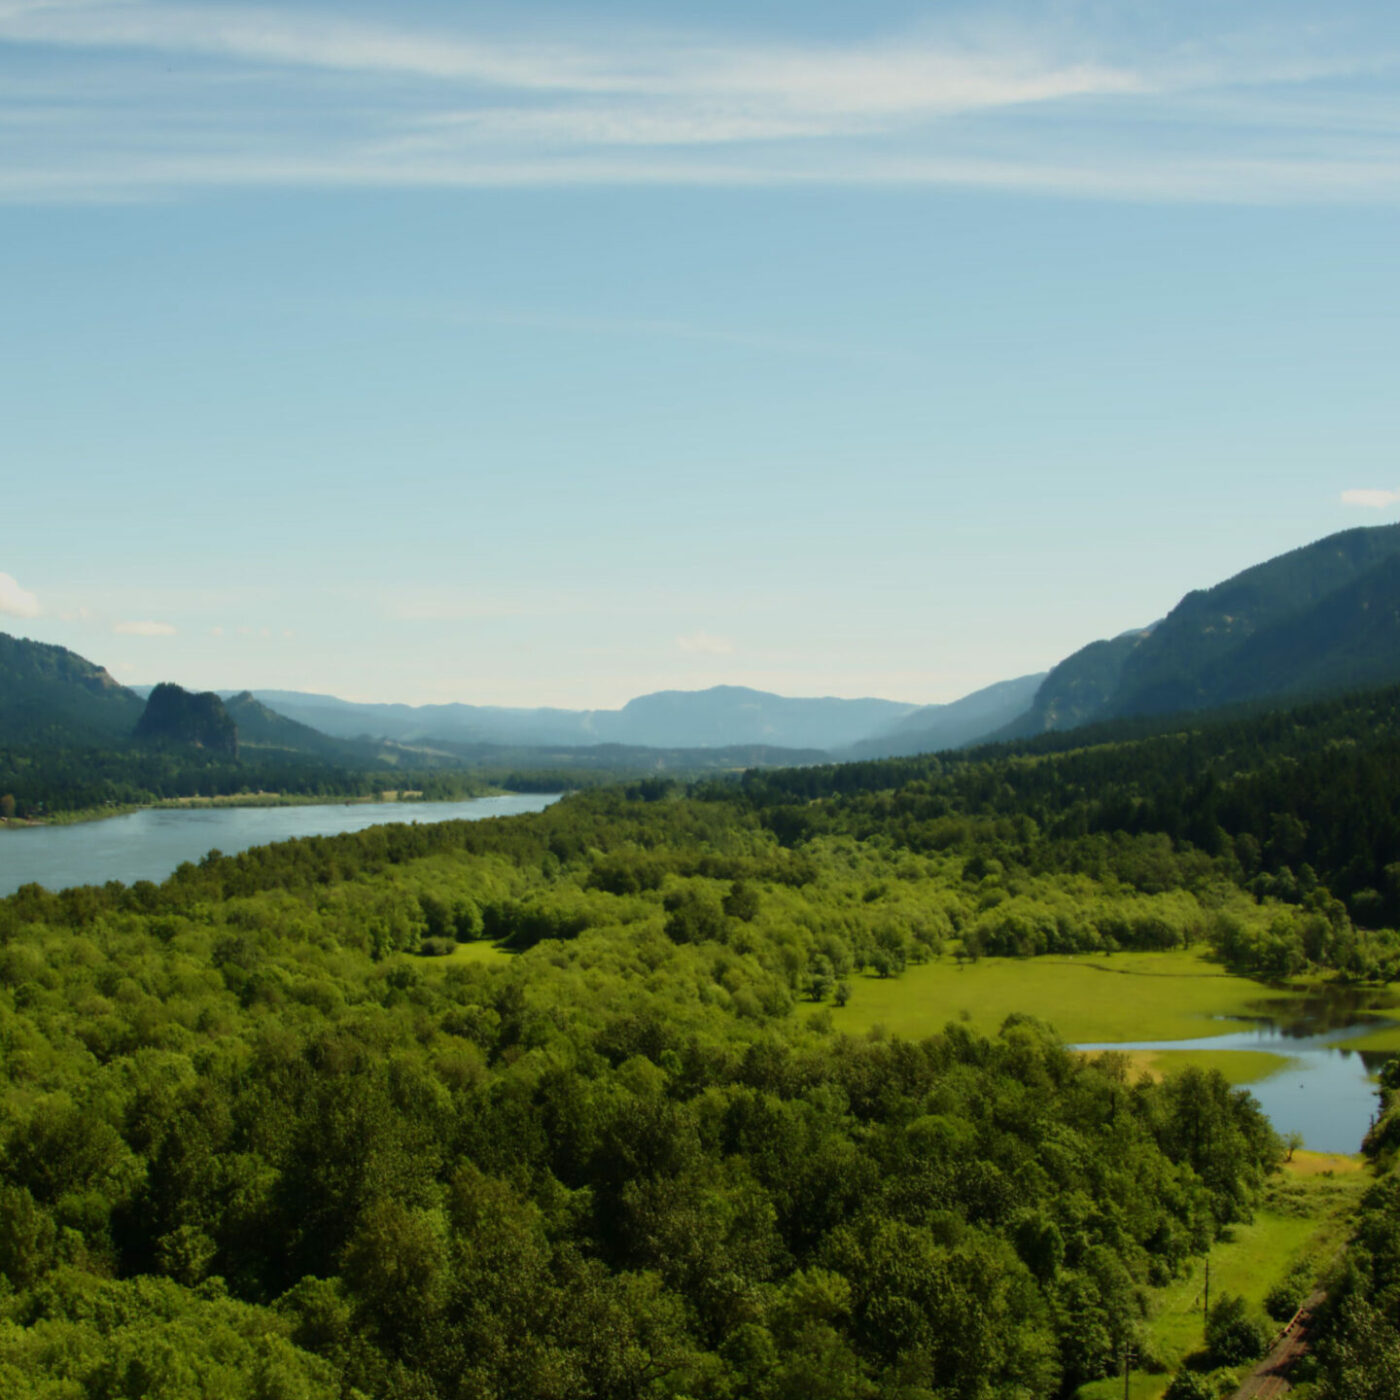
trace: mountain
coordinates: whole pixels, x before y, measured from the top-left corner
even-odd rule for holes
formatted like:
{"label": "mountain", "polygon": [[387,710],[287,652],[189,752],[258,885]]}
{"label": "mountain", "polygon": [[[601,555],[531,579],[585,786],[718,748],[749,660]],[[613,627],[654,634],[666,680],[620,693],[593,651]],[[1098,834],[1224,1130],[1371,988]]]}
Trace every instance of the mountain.
{"label": "mountain", "polygon": [[1189,593],[1159,624],[1083,648],[1050,671],[1026,715],[1003,730],[1000,737],[1019,737],[1111,718],[1201,710],[1248,700],[1317,694],[1400,680],[1400,524],[1342,532],[1259,564],[1213,587]]}
{"label": "mountain", "polygon": [[744,687],[717,686],[700,692],[664,691],[630,700],[619,712],[594,711],[593,730],[615,742],[660,747],[716,747],[753,744],[828,750],[843,748],[860,740],[876,729],[906,715],[915,707],[882,699],[789,698]]}
{"label": "mountain", "polygon": [[996,737],[1024,737],[1051,730],[1074,728],[1112,714],[1108,707],[1118,691],[1127,657],[1150,635],[1153,628],[1131,630],[1111,639],[1092,642],[1052,668],[1033,697],[1029,710],[997,733]]}
{"label": "mountain", "polygon": [[143,701],[113,679],[105,669],[62,647],[0,634],[0,744],[25,745],[52,742],[98,742],[128,735],[142,713]]}
{"label": "mountain", "polygon": [[329,734],[347,738],[373,736],[405,742],[425,741],[520,746],[584,746],[604,743],[682,749],[706,747],[762,746],[827,751],[847,747],[911,713],[916,706],[880,699],[790,698],[743,687],[719,686],[698,692],[666,691],[635,698],[618,710],[529,709],[451,704],[412,706],[397,704],[357,704],[328,696],[282,691],[256,691],[255,697],[275,711]]}
{"label": "mountain", "polygon": [[237,726],[240,747],[245,753],[277,750],[293,754],[312,755],[334,761],[347,761],[370,764],[378,759],[381,746],[331,737],[307,725],[278,713],[256,699],[251,692],[245,691],[224,699],[225,711]]}
{"label": "mountain", "polygon": [[173,683],[162,683],[154,687],[132,733],[133,739],[143,743],[175,743],[189,745],[236,758],[238,753],[238,728],[218,695],[211,692],[192,693]]}
{"label": "mountain", "polygon": [[855,759],[897,757],[953,749],[973,744],[1026,713],[1047,673],[1038,673],[990,685],[951,703],[920,707],[880,733],[851,746],[837,757]]}

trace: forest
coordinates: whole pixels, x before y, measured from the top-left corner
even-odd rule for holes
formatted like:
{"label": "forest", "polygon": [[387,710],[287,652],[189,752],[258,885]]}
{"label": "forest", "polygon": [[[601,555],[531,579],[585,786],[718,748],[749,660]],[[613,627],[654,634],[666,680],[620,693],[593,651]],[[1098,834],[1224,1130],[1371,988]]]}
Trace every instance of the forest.
{"label": "forest", "polygon": [[[1050,1400],[1118,1370],[1125,1347],[1161,1370],[1144,1327],[1149,1295],[1254,1212],[1285,1150],[1250,1096],[1210,1070],[1135,1079],[1122,1056],[1077,1057],[1053,1033],[1053,1007],[1028,1006],[988,1038],[955,1021],[920,1039],[839,1033],[830,1014],[859,975],[897,979],[910,964],[1072,951],[1201,946],[1240,970],[1383,981],[1397,969],[1383,841],[1395,822],[1388,693],[1178,731],[1091,734],[931,758],[679,782],[659,777],[577,793],[539,814],[497,821],[387,827],[206,858],[159,884],[20,891],[0,904],[0,1391],[19,1400],[615,1397]],[[1394,1192],[1380,1179],[1319,1366],[1319,1396],[1334,1400],[1396,1342],[1396,1299],[1366,1279],[1393,1279]],[[1388,1116],[1372,1148],[1394,1154]]]}

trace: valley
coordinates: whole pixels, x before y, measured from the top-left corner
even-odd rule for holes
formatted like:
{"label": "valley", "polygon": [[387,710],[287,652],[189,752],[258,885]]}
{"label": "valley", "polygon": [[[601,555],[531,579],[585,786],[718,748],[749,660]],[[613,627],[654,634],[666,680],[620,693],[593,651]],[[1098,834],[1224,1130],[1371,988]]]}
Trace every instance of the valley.
{"label": "valley", "polygon": [[[0,1382],[22,1400],[51,1400],[72,1374],[91,1392],[113,1364],[141,1391],[176,1333],[182,1371],[243,1400],[274,1370],[297,1397],[664,1397],[862,1400],[1119,1394],[1124,1348],[1138,1357],[1127,1384],[1143,1400],[1229,1393],[1287,1299],[1319,1286],[1333,1299],[1307,1379],[1321,1400],[1339,1400],[1332,1377],[1384,1366],[1346,1350],[1359,1303],[1337,1250],[1352,1230],[1383,1231],[1396,1127],[1400,891],[1400,689],[1177,716],[1117,715],[1065,732],[879,760],[751,764],[741,748],[523,750],[517,795],[468,796],[489,772],[427,735],[328,737],[245,697],[153,690],[137,733],[92,739],[106,749],[11,747],[8,772],[49,783],[42,805],[143,774],[150,808],[98,823],[0,832],[0,1044]],[[19,649],[50,686],[78,686],[69,714],[132,706],[78,658]],[[279,806],[252,792],[273,761],[293,778],[277,792],[322,802]],[[389,789],[423,794],[409,805],[323,800]],[[1207,1254],[1219,1297],[1209,1314],[1198,1294]]]}

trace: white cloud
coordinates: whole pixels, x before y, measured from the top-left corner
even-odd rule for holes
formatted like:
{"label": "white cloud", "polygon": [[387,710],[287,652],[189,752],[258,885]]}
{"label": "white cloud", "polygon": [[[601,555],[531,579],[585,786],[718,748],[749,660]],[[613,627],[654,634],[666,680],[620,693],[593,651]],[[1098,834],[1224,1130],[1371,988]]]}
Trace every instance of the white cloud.
{"label": "white cloud", "polygon": [[[0,112],[0,202],[141,200],[204,187],[520,188],[595,185],[781,186],[807,183],[1011,189],[1082,198],[1211,202],[1400,201],[1400,104],[1390,83],[1400,26],[1356,39],[1341,22],[1297,27],[1222,22],[1214,33],[1169,26],[1146,43],[1141,26],[1103,16],[1076,25],[1067,6],[1056,20],[970,24],[951,15],[911,31],[837,43],[743,33],[581,28],[516,36],[472,30],[462,17],[442,24],[366,23],[310,8],[124,0],[0,0],[0,45],[15,51]],[[25,72],[26,48],[42,48],[43,64]]]}
{"label": "white cloud", "polygon": [[113,629],[115,633],[122,635],[146,637],[163,637],[176,635],[177,630],[172,624],[151,620],[141,620],[137,621],[125,621],[116,623]]}
{"label": "white cloud", "polygon": [[603,42],[505,40],[360,23],[337,17],[273,9],[75,1],[61,4],[0,5],[0,37],[19,43],[193,54],[354,74],[392,75],[527,93],[575,93],[593,96],[695,96],[829,113],[950,112],[1141,89],[1143,82],[1129,70],[1082,60],[1063,62],[1024,46],[1004,49],[909,40],[835,45],[709,39],[678,33],[640,40],[616,33]]}
{"label": "white cloud", "polygon": [[7,573],[0,573],[0,614],[24,618],[33,618],[40,615],[41,609],[37,596],[32,592],[21,587],[15,579]]}
{"label": "white cloud", "polygon": [[733,655],[735,648],[733,642],[727,638],[711,634],[703,630],[699,630],[693,633],[676,637],[675,644],[681,651],[690,654],[720,656]]}
{"label": "white cloud", "polygon": [[1341,502],[1346,505],[1372,509],[1386,509],[1400,503],[1400,490],[1372,489],[1352,489],[1341,492]]}

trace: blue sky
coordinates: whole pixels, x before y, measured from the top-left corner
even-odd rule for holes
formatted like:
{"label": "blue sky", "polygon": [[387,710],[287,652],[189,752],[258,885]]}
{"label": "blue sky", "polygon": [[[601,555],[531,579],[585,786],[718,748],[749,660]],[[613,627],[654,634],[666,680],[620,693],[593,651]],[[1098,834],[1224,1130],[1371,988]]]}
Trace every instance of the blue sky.
{"label": "blue sky", "polygon": [[1051,664],[1083,643],[1157,618],[1185,591],[1339,528],[1394,520],[1400,500],[1400,14],[1371,4],[500,4],[175,5],[138,0],[0,3],[0,629],[66,644],[133,681],[324,690],[358,698],[611,706],[645,690],[737,682],[794,694],[878,694],[927,703]]}

